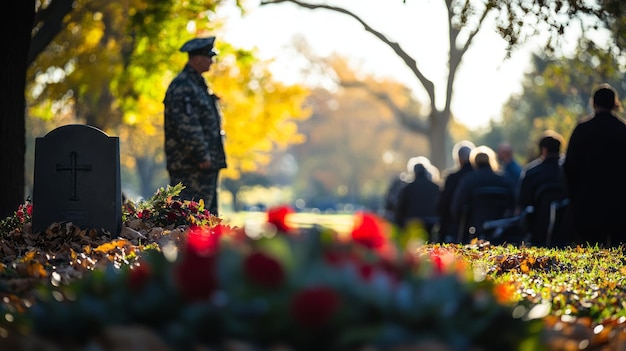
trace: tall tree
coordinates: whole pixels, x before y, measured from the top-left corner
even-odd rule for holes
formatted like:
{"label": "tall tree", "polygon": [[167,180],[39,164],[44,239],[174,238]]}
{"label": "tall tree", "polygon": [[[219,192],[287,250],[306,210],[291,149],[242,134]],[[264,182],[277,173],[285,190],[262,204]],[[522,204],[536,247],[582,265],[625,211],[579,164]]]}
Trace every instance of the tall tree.
{"label": "tall tree", "polygon": [[[438,167],[444,167],[448,153],[448,126],[451,119],[451,103],[453,96],[453,88],[457,72],[465,54],[471,46],[478,33],[484,28],[488,18],[495,18],[496,29],[508,43],[508,50],[511,51],[521,45],[529,38],[539,33],[548,33],[546,48],[554,49],[559,46],[566,28],[574,23],[581,26],[585,35],[600,27],[623,32],[625,29],[621,15],[625,6],[618,1],[605,1],[600,8],[596,3],[576,0],[555,0],[547,3],[543,0],[515,0],[511,1],[489,0],[485,2],[475,2],[468,0],[444,0],[447,11],[448,43],[449,56],[446,63],[448,71],[442,108],[437,108],[436,90],[434,82],[426,76],[419,64],[419,58],[412,56],[403,46],[376,29],[354,12],[345,8],[324,4],[316,4],[295,0],[262,0],[260,6],[273,4],[288,3],[312,10],[323,9],[346,15],[359,22],[364,29],[390,48],[401,58],[427,93],[429,99],[430,111],[427,117],[427,123],[406,123],[406,127],[417,133],[428,135],[432,161]],[[584,16],[584,21],[571,21]],[[381,2],[381,11],[386,6]]]}
{"label": "tall tree", "polygon": [[5,35],[5,48],[0,51],[0,150],[0,164],[2,164],[2,180],[0,184],[0,218],[3,218],[11,214],[17,209],[17,205],[24,201],[24,176],[25,144],[25,121],[24,117],[25,105],[25,99],[24,92],[26,81],[27,60],[35,14],[35,0],[25,0],[14,3],[10,12],[6,7],[0,16],[0,27]]}

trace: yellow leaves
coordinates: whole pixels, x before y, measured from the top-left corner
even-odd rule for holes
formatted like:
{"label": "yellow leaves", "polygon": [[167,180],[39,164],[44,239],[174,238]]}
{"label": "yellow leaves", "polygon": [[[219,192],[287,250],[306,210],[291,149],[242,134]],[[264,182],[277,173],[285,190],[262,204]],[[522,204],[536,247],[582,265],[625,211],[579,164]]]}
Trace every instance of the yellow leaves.
{"label": "yellow leaves", "polygon": [[84,43],[83,43],[86,47],[91,49],[92,48],[96,47],[99,45],[103,35],[103,29],[100,27],[94,27],[96,28],[91,28],[84,33]]}
{"label": "yellow leaves", "polygon": [[530,272],[530,267],[534,267],[537,260],[533,257],[531,256],[527,256],[526,259],[521,262],[519,267],[521,272],[526,274]]}
{"label": "yellow leaves", "polygon": [[121,249],[127,246],[131,245],[131,244],[128,240],[124,239],[118,239],[100,245],[93,250],[96,252],[108,253],[116,249]]}
{"label": "yellow leaves", "polygon": [[530,270],[528,265],[524,262],[522,262],[519,267],[521,272],[524,273],[528,273]]}
{"label": "yellow leaves", "polygon": [[47,277],[48,274],[43,265],[37,260],[40,255],[37,251],[32,250],[24,254],[19,261],[15,263],[14,267],[20,277],[35,278],[42,278]]}
{"label": "yellow leaves", "polygon": [[35,258],[36,252],[34,251],[29,251],[22,257],[22,261],[24,262],[28,262],[33,260]]}
{"label": "yellow leaves", "polygon": [[47,277],[47,273],[44,267],[41,263],[34,261],[30,261],[28,262],[24,262],[16,264],[16,270],[20,276],[25,277],[38,278],[42,278]]}
{"label": "yellow leaves", "polygon": [[298,133],[298,127],[295,121],[308,118],[310,112],[304,106],[308,93],[307,89],[298,85],[285,85],[275,80],[269,69],[271,62],[257,59],[254,51],[237,50],[222,42],[219,61],[211,70],[207,77],[211,87],[220,98],[220,103],[224,116],[223,125],[226,132],[226,150],[230,167],[246,171],[253,171],[260,166],[269,163],[268,154],[276,148],[281,148],[293,144],[302,142],[306,139]]}

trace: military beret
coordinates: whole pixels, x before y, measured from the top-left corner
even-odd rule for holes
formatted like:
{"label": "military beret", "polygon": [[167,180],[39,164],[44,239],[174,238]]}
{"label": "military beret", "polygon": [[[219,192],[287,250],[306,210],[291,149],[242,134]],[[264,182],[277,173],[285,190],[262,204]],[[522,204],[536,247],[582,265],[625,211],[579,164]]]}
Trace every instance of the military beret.
{"label": "military beret", "polygon": [[188,41],[180,48],[180,52],[187,52],[191,55],[199,55],[214,56],[218,54],[213,48],[215,40],[215,36],[211,36],[204,38],[195,38]]}

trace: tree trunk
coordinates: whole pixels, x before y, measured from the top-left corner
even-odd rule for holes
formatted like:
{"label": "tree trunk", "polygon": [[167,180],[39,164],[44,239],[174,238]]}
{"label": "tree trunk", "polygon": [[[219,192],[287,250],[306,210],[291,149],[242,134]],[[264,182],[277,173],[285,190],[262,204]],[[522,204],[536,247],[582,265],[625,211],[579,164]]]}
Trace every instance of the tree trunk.
{"label": "tree trunk", "polygon": [[429,117],[430,127],[430,132],[428,136],[430,151],[430,162],[441,171],[445,170],[448,166],[447,163],[447,157],[448,153],[447,149],[448,133],[448,124],[449,116],[446,116],[444,112],[438,111],[433,111]]}
{"label": "tree trunk", "polygon": [[9,11],[8,5],[4,5],[3,15],[0,15],[1,30],[4,35],[4,49],[0,51],[0,151],[0,163],[3,169],[0,184],[0,220],[12,214],[25,200],[24,192],[25,182],[25,137],[25,92],[27,61],[32,29],[35,15],[35,0],[21,0],[10,3],[14,11]]}

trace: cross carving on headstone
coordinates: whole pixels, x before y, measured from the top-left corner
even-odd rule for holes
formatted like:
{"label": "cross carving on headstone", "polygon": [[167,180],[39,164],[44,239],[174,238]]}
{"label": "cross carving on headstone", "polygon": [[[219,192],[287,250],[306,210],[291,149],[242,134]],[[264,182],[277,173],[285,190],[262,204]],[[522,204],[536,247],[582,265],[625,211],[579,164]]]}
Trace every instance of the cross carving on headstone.
{"label": "cross carving on headstone", "polygon": [[71,151],[70,156],[71,161],[70,165],[63,165],[57,164],[56,169],[58,171],[70,171],[71,183],[71,189],[70,200],[74,201],[78,201],[77,190],[77,171],[91,171],[91,165],[83,165],[77,164],[77,151]]}

